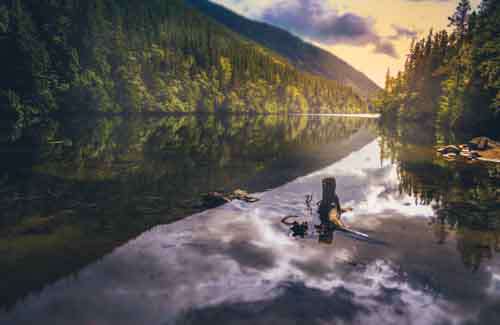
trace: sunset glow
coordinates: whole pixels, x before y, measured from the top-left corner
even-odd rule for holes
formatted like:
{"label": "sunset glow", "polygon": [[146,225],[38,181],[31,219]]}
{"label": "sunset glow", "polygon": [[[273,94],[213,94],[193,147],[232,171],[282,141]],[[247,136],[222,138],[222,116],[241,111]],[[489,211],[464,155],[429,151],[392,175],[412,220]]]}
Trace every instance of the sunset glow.
{"label": "sunset glow", "polygon": [[[425,36],[431,29],[438,30],[447,28],[448,22],[447,18],[454,10],[458,1],[434,0],[348,0],[330,0],[326,1],[304,0],[284,0],[280,1],[260,0],[214,0],[214,1],[248,17],[274,24],[267,13],[272,10],[276,19],[280,11],[286,10],[288,15],[291,8],[297,7],[299,3],[317,6],[315,13],[321,14],[321,10],[327,11],[330,16],[342,16],[350,13],[358,16],[371,24],[371,33],[391,45],[395,51],[393,55],[374,52],[375,44],[364,39],[360,41],[355,39],[351,42],[347,39],[330,43],[309,37],[300,32],[303,26],[298,25],[290,29],[290,25],[284,27],[307,40],[331,52],[366,74],[379,85],[383,87],[386,72],[388,68],[393,72],[399,71],[403,66],[405,58],[412,41],[412,34],[397,35],[397,28],[412,32],[419,38]],[[480,1],[474,0],[471,5],[477,6]]]}

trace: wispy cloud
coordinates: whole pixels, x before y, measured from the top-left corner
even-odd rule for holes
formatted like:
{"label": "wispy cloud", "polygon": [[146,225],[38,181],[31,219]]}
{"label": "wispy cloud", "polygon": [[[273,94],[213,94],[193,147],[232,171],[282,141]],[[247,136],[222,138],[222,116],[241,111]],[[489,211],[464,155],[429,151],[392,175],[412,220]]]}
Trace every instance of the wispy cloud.
{"label": "wispy cloud", "polygon": [[395,58],[399,57],[390,39],[380,36],[375,30],[375,20],[369,17],[365,17],[352,13],[345,13],[341,14],[334,8],[330,6],[327,2],[318,0],[302,0],[288,1],[290,0],[277,3],[263,11],[261,19],[272,24],[285,28],[301,36],[303,36],[327,45],[342,44],[346,44],[358,46],[362,46],[370,44],[374,46],[374,52],[384,54]]}
{"label": "wispy cloud", "polygon": [[397,40],[403,38],[415,39],[420,33],[419,31],[394,24],[391,25],[391,26],[395,33],[395,34],[389,37],[390,40]]}

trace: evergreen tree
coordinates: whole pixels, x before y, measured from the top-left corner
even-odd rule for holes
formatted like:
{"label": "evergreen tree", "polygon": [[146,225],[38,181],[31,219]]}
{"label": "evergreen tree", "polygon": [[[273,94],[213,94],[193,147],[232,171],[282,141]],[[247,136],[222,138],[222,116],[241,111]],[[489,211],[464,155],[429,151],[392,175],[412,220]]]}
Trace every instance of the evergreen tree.
{"label": "evergreen tree", "polygon": [[471,9],[470,0],[460,0],[458,5],[454,14],[448,18],[449,22],[449,26],[455,27],[455,31],[459,36],[459,40],[462,40],[466,33],[468,29],[468,22],[469,14]]}
{"label": "evergreen tree", "polygon": [[148,111],[175,112],[215,111],[262,112],[367,112],[367,103],[349,87],[334,81],[299,71],[285,59],[268,50],[239,36],[201,14],[181,0],[156,1],[86,0],[59,1],[9,0],[0,7],[0,92],[1,116],[14,122],[14,128],[19,131],[40,120],[58,117],[53,113],[118,112],[134,113]]}
{"label": "evergreen tree", "polygon": [[431,31],[426,38],[412,44],[401,76],[389,78],[386,82],[386,89],[375,104],[386,119],[429,121],[431,125],[473,131],[478,134],[487,133],[493,134],[498,133],[498,124],[500,120],[500,35],[500,5],[498,1],[485,0],[481,4],[478,11],[470,13],[469,1],[461,0],[454,14],[450,18],[450,22],[454,29],[451,35],[444,31],[435,33]]}

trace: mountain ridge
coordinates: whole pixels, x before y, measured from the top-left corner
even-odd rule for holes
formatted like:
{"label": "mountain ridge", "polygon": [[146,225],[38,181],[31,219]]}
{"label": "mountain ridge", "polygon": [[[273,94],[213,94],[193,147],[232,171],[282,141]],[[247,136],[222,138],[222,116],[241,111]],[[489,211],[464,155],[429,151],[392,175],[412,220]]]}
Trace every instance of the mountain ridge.
{"label": "mountain ridge", "polygon": [[0,141],[17,140],[27,128],[58,116],[85,113],[198,112],[276,113],[360,113],[370,111],[366,101],[351,86],[298,69],[280,54],[234,31],[181,0],[129,0],[73,0],[69,2],[48,2],[33,0],[11,0],[0,6],[0,73],[0,121],[7,125],[0,128]]}
{"label": "mountain ridge", "polygon": [[186,0],[186,3],[197,9],[205,15],[215,20],[221,24],[241,35],[273,51],[289,60],[291,64],[303,71],[315,74],[350,86],[361,95],[366,98],[371,97],[382,90],[379,86],[364,74],[350,65],[344,60],[327,51],[322,49],[279,27],[267,23],[254,20],[244,17],[223,6],[212,2],[208,0]]}

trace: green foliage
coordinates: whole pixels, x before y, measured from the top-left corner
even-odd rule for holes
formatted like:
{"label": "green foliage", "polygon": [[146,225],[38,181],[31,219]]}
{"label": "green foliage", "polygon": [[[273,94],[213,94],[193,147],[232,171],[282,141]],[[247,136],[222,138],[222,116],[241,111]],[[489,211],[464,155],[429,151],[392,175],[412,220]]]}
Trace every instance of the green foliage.
{"label": "green foliage", "polygon": [[259,44],[276,52],[288,60],[298,69],[322,76],[328,79],[337,81],[343,84],[349,85],[355,89],[357,93],[367,98],[373,97],[381,89],[376,84],[362,73],[358,71],[344,61],[329,52],[324,50],[304,41],[288,32],[277,27],[264,23],[245,18],[229,10],[223,6],[219,5],[208,0],[186,0],[186,2],[198,9],[203,13],[237,33]]}
{"label": "green foliage", "polygon": [[3,6],[0,6],[0,37],[2,34],[6,34],[9,28],[9,12],[6,6],[5,5],[1,5]]}
{"label": "green foliage", "polygon": [[458,35],[462,38],[464,37],[468,27],[469,13],[471,9],[470,0],[460,0],[455,12],[452,16],[447,19],[449,19],[450,25],[454,27]]}
{"label": "green foliage", "polygon": [[244,39],[185,4],[183,0],[153,1],[85,0],[63,1],[10,0],[0,8],[0,48],[5,49],[0,55],[0,70],[5,72],[0,75],[0,91],[15,93],[20,104],[7,110],[18,113],[18,120],[27,115],[18,108],[31,106],[34,116],[45,118],[53,113],[122,112],[131,113],[153,111],[171,112],[230,111],[253,113],[323,112],[364,112],[368,109],[364,100],[349,87],[338,82],[301,72],[283,58],[260,46]]}
{"label": "green foliage", "polygon": [[456,13],[450,18],[450,24],[454,29],[450,36],[445,30],[435,34],[431,31],[427,37],[413,44],[403,72],[394,77],[388,76],[385,91],[376,99],[375,104],[386,119],[405,121],[429,121],[439,127],[445,127],[453,129],[473,130],[477,133],[489,133],[495,135],[500,121],[500,36],[500,4],[496,1],[483,1],[478,11],[469,14],[470,6],[468,1],[464,0],[459,3]]}

